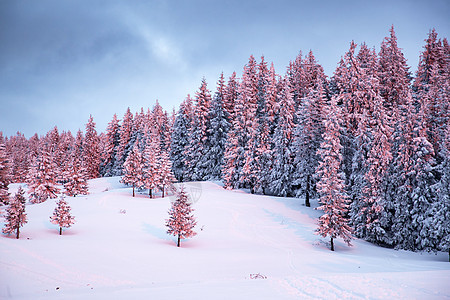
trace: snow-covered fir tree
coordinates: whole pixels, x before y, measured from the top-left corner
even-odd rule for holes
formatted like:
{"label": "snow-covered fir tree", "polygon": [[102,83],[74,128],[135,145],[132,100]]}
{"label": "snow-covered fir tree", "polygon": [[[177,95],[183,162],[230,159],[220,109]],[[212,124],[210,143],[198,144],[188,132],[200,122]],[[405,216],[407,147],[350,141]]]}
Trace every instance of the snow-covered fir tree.
{"label": "snow-covered fir tree", "polygon": [[303,64],[302,52],[300,51],[296,57],[294,61],[290,61],[287,71],[287,76],[289,80],[289,84],[291,89],[292,96],[296,107],[296,112],[301,105],[301,101],[304,96],[306,96],[306,76]]}
{"label": "snow-covered fir tree", "polygon": [[158,158],[157,162],[158,166],[158,170],[157,174],[159,181],[159,187],[162,193],[162,197],[164,197],[166,191],[174,191],[174,187],[173,183],[175,183],[176,179],[173,174],[172,169],[172,164],[170,160],[169,155],[166,151],[161,151]]}
{"label": "snow-covered fir tree", "polygon": [[228,113],[224,105],[225,85],[223,73],[222,73],[217,84],[217,90],[212,100],[209,113],[210,123],[210,127],[208,128],[209,142],[210,146],[207,151],[203,160],[207,163],[206,168],[206,179],[221,179],[223,164],[223,159],[227,137],[230,126]]}
{"label": "snow-covered fir tree", "polygon": [[293,149],[294,135],[294,124],[295,106],[287,78],[283,78],[283,89],[279,96],[279,107],[280,107],[277,125],[273,137],[274,148],[273,153],[274,160],[273,167],[271,171],[271,180],[270,190],[276,195],[285,197],[288,196],[293,196],[293,186],[292,188],[294,169],[294,153]]}
{"label": "snow-covered fir tree", "polygon": [[160,143],[160,147],[162,151],[170,151],[171,133],[170,126],[169,117],[166,111],[165,112],[157,100],[151,114],[151,122],[156,129],[156,131],[159,136]]}
{"label": "snow-covered fir tree", "polygon": [[15,182],[17,183],[26,181],[26,177],[29,170],[30,164],[30,147],[29,142],[21,132],[17,132],[15,136],[11,136],[5,144],[10,162],[9,164],[10,168],[9,174],[11,182]]}
{"label": "snow-covered fir tree", "polygon": [[134,145],[126,160],[124,164],[124,174],[121,180],[121,182],[132,186],[132,196],[135,197],[135,188],[142,189],[145,185],[145,180],[143,170],[143,163],[142,154],[139,148],[139,140]]}
{"label": "snow-covered fir tree", "polygon": [[145,134],[145,130],[148,126],[147,122],[148,124],[150,121],[150,116],[146,116],[145,112],[144,114],[144,110],[141,106],[141,108],[140,112],[136,112],[135,115],[133,122],[132,133],[132,138],[131,138],[133,145],[138,140],[142,141]]}
{"label": "snow-covered fir tree", "polygon": [[0,133],[0,203],[7,204],[8,202],[9,195],[8,191],[8,187],[10,182],[10,170],[9,165],[10,167],[8,156],[6,151],[6,147],[4,143],[4,139],[1,131]]}
{"label": "snow-covered fir tree", "polygon": [[[445,137],[447,127],[450,122],[450,75],[444,74],[440,74],[439,68],[437,64],[435,64],[431,67],[432,71],[426,88],[427,90],[421,92],[420,99],[419,101],[423,107],[425,116],[425,126],[428,140],[432,143],[435,154],[436,164],[440,164],[444,158],[439,151],[441,144]],[[448,67],[450,70],[450,54],[448,60]]]}
{"label": "snow-covered fir tree", "polygon": [[356,235],[373,242],[386,244],[386,231],[389,227],[389,216],[385,217],[385,192],[384,179],[392,159],[391,146],[391,138],[392,130],[388,116],[385,111],[383,100],[380,95],[380,88],[376,70],[377,61],[374,51],[362,45],[356,59],[352,54],[353,47],[349,52],[348,56],[350,60],[351,68],[358,74],[353,83],[357,88],[352,92],[353,99],[359,101],[351,103],[354,107],[347,106],[347,116],[355,122],[348,130],[354,139],[352,145],[356,151],[354,152],[351,177],[352,201],[350,214]]}
{"label": "snow-covered fir tree", "polygon": [[81,158],[75,155],[73,155],[67,166],[64,177],[64,186],[65,190],[64,193],[68,196],[87,195],[88,193],[87,173],[85,167],[84,169],[83,163]]}
{"label": "snow-covered fir tree", "polygon": [[150,198],[154,197],[153,196],[153,192],[157,190],[160,187],[161,183],[160,168],[158,159],[161,152],[160,145],[159,137],[157,133],[156,134],[156,129],[152,127],[153,128],[147,128],[145,139],[145,145],[143,153],[143,161],[144,183],[144,187],[148,189]]}
{"label": "snow-covered fir tree", "polygon": [[97,178],[99,175],[100,159],[99,138],[96,131],[95,127],[96,125],[93,119],[92,115],[91,115],[86,126],[86,131],[84,139],[83,148],[83,154],[84,166],[85,166],[88,178],[89,179]]}
{"label": "snow-covered fir tree", "polygon": [[381,97],[375,94],[372,100],[374,105],[373,112],[369,117],[369,122],[367,130],[370,137],[365,140],[369,140],[369,150],[365,162],[364,170],[366,171],[364,175],[365,184],[362,191],[362,199],[358,197],[357,201],[361,201],[362,206],[356,205],[366,221],[357,225],[357,232],[360,227],[364,227],[365,233],[365,238],[370,241],[380,243],[385,243],[386,231],[390,229],[390,215],[386,217],[385,189],[385,185],[383,181],[387,173],[392,158],[390,138],[392,130],[389,125],[389,121],[382,103]]}
{"label": "snow-covered fir tree", "polygon": [[322,133],[324,132],[323,123],[323,111],[326,99],[324,84],[323,80],[318,80],[315,87],[306,97],[302,99],[300,107],[297,113],[297,125],[294,134],[295,134],[293,147],[295,156],[294,163],[296,167],[294,174],[294,181],[293,183],[296,187],[296,197],[305,196],[305,205],[310,207],[310,199],[315,193],[315,171],[318,165],[319,159],[317,151],[322,140]]}
{"label": "snow-covered fir tree", "polygon": [[306,57],[302,58],[302,52],[300,52],[294,61],[290,62],[288,67],[287,74],[288,79],[296,109],[296,111],[299,109],[302,103],[302,99],[308,95],[315,86],[317,81],[325,81],[325,75],[322,66],[318,64],[311,49]]}
{"label": "snow-covered fir tree", "polygon": [[272,137],[275,130],[276,122],[276,116],[278,112],[277,76],[272,62],[270,69],[267,68],[267,63],[262,56],[258,69],[258,87],[256,116],[257,126],[257,130],[254,140],[253,138],[254,146],[250,148],[254,151],[250,157],[250,161],[245,165],[252,169],[252,180],[253,192],[265,194],[268,192],[271,179],[270,176],[270,171],[272,167],[273,159],[273,144]]}
{"label": "snow-covered fir tree", "polygon": [[412,159],[415,146],[414,143],[416,116],[411,93],[409,93],[403,103],[397,108],[398,112],[398,117],[393,135],[392,157],[392,161],[387,171],[385,178],[385,198],[384,217],[390,230],[385,232],[384,240],[384,244],[388,246],[395,246],[396,243],[394,222],[399,221],[397,216],[401,209],[400,206],[404,205],[411,192],[412,187],[410,183],[410,176],[413,165]]}
{"label": "snow-covered fir tree", "polygon": [[193,112],[192,129],[189,138],[189,144],[185,152],[187,165],[186,172],[183,177],[192,181],[205,180],[208,176],[208,169],[211,169],[211,161],[209,161],[206,155],[211,147],[210,138],[210,130],[211,126],[209,113],[211,104],[211,97],[209,89],[208,91],[206,80],[203,79],[199,90],[196,94],[194,111]]}
{"label": "snow-covered fir tree", "polygon": [[117,151],[117,159],[115,162],[113,169],[118,170],[118,174],[123,175],[123,165],[127,157],[130,150],[130,146],[129,146],[132,135],[133,118],[133,114],[131,112],[129,107],[128,107],[124,116],[122,120],[122,123],[119,130],[119,143]]}
{"label": "snow-covered fir tree", "polygon": [[343,175],[341,171],[342,154],[341,153],[342,147],[340,143],[340,127],[339,123],[341,118],[340,109],[337,105],[335,96],[333,97],[330,104],[326,108],[326,115],[323,121],[324,127],[323,140],[318,151],[320,158],[320,162],[317,168],[317,175],[319,179],[317,186],[318,192],[320,196],[319,201],[321,206],[317,209],[323,210],[324,214],[319,219],[317,233],[325,237],[330,236],[331,250],[334,251],[334,239],[341,237],[349,246],[352,238],[352,232],[347,215],[348,213],[348,199],[345,190]]}
{"label": "snow-covered fir tree", "polygon": [[430,222],[426,222],[426,229],[424,233],[429,235],[431,239],[435,242],[434,248],[428,250],[448,252],[450,262],[450,127],[448,125],[445,139],[442,142],[440,151],[443,155],[444,159],[440,167],[441,179],[435,188],[437,199],[430,208],[427,216],[432,218]]}
{"label": "snow-covered fir tree", "polygon": [[326,78],[323,68],[317,61],[311,49],[303,61],[303,68],[305,69],[306,79],[306,89],[303,95],[303,97],[307,96],[316,86],[317,82],[325,82]]}
{"label": "snow-covered fir tree", "polygon": [[330,84],[333,90],[335,96],[339,97],[338,102],[342,105],[343,127],[342,143],[343,149],[343,169],[345,176],[346,186],[349,192],[357,185],[354,181],[352,171],[354,167],[353,160],[356,151],[362,152],[366,152],[365,148],[356,149],[355,138],[359,123],[358,116],[362,116],[361,105],[367,102],[360,99],[362,93],[359,86],[360,68],[357,60],[355,56],[355,50],[357,46],[354,42],[351,42],[349,51],[341,59],[335,71]]}
{"label": "snow-covered fir tree", "polygon": [[403,184],[399,188],[400,193],[396,198],[397,203],[393,225],[394,236],[397,248],[415,251],[430,250],[435,248],[435,241],[432,240],[429,231],[425,230],[431,221],[428,215],[437,199],[435,188],[437,181],[433,169],[433,165],[435,165],[433,145],[428,141],[425,126],[426,119],[424,105],[421,106],[416,116],[410,115],[414,127],[412,137],[412,141],[408,141],[406,150],[410,156],[404,163],[405,171]]}
{"label": "snow-covered fir tree", "polygon": [[30,201],[33,203],[40,203],[45,201],[49,198],[53,199],[58,197],[59,189],[56,183],[56,175],[54,170],[56,169],[51,159],[51,156],[48,149],[48,145],[42,143],[41,150],[37,157],[35,157],[31,168],[27,178],[29,187],[28,192],[30,196]]}
{"label": "snow-covered fir tree", "polygon": [[181,239],[185,239],[196,235],[194,228],[197,223],[193,214],[194,209],[192,208],[187,194],[183,185],[181,185],[177,194],[177,198],[172,204],[171,208],[169,211],[169,219],[166,220],[166,227],[168,227],[167,233],[170,235],[173,235],[177,237],[177,247],[180,247],[181,243]]}
{"label": "snow-covered fir tree", "polygon": [[250,164],[252,155],[255,151],[249,147],[254,147],[254,140],[256,133],[257,124],[256,120],[257,100],[257,95],[258,91],[257,86],[258,81],[257,72],[257,64],[253,56],[250,56],[249,61],[245,67],[240,85],[238,91],[238,96],[234,104],[234,111],[232,121],[232,126],[229,132],[224,155],[224,167],[222,173],[225,188],[232,188],[247,187],[254,191],[254,186],[252,186],[253,171]]}
{"label": "snow-covered fir tree", "polygon": [[[243,141],[247,141],[243,146],[242,161],[243,165],[239,173],[239,185],[250,189],[251,193],[254,193],[258,182],[257,175],[258,170],[255,168],[256,164],[255,164],[257,153],[257,132],[258,124],[257,120],[258,100],[258,83],[259,79],[258,72],[258,66],[253,56],[251,56],[248,64],[244,71],[239,91],[239,97],[237,101],[244,101],[239,105],[242,105],[245,116],[241,119],[243,127]],[[235,112],[236,118],[240,118],[242,116],[238,116],[238,112]]]}
{"label": "snow-covered fir tree", "polygon": [[71,214],[71,208],[67,203],[64,196],[62,195],[61,195],[57,202],[57,206],[54,211],[52,216],[50,218],[51,223],[59,226],[59,235],[62,235],[62,229],[65,228],[70,228],[75,222],[75,218]]}
{"label": "snow-covered fir tree", "polygon": [[101,174],[104,176],[112,176],[119,175],[120,171],[113,168],[117,165],[116,161],[119,159],[118,155],[118,151],[120,139],[120,126],[119,121],[115,113],[112,120],[108,124],[106,131],[104,151],[102,151],[102,155]]}
{"label": "snow-covered fir tree", "polygon": [[385,38],[382,43],[379,54],[377,74],[379,80],[380,92],[380,96],[384,99],[383,103],[391,123],[394,124],[398,116],[400,106],[405,104],[405,100],[410,90],[409,86],[410,82],[409,68],[402,52],[397,43],[397,39],[393,25],[390,30],[390,36]]}
{"label": "snow-covered fir tree", "polygon": [[55,182],[60,183],[62,182],[62,178],[64,158],[63,151],[64,151],[62,143],[62,138],[58,130],[57,125],[53,129],[48,132],[43,139],[47,146],[47,149],[50,156],[51,163],[53,168],[53,172],[55,175]]}
{"label": "snow-covered fir tree", "polygon": [[231,76],[229,78],[226,86],[224,92],[223,98],[224,108],[227,113],[229,119],[230,127],[233,122],[234,118],[234,106],[239,93],[238,91],[239,85],[238,79],[236,77],[236,72],[233,72]]}
{"label": "snow-covered fir tree", "polygon": [[192,121],[192,101],[189,94],[187,97],[181,104],[178,112],[173,126],[173,130],[171,138],[171,142],[170,157],[173,162],[172,169],[175,176],[180,182],[184,182],[184,175],[187,171],[186,167],[186,158],[185,154],[187,150],[189,143],[189,135],[191,131]]}
{"label": "snow-covered fir tree", "polygon": [[419,64],[413,86],[416,98],[420,99],[423,103],[426,114],[425,124],[428,140],[432,143],[438,165],[443,159],[438,150],[445,135],[446,129],[450,120],[450,50],[447,40],[438,39],[438,35],[435,29],[432,29],[429,34],[423,51],[420,56]]}
{"label": "snow-covered fir tree", "polygon": [[58,178],[58,183],[63,184],[66,182],[65,176],[66,176],[68,170],[73,158],[73,153],[75,146],[75,139],[70,131],[66,132],[62,132],[60,136],[60,142],[58,146],[58,156],[57,160],[59,161],[60,165],[60,172]]}
{"label": "snow-covered fir tree", "polygon": [[6,210],[5,223],[5,227],[1,230],[6,234],[15,234],[17,239],[19,239],[20,233],[20,227],[27,223],[27,216],[25,212],[25,201],[24,192],[21,186],[19,188],[13,199],[11,199],[9,206]]}

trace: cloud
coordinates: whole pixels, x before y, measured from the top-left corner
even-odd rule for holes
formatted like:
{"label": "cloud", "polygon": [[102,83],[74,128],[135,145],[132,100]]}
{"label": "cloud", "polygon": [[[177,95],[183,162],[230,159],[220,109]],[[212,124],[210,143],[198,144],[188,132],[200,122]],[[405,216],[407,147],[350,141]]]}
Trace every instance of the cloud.
{"label": "cloud", "polygon": [[168,34],[162,32],[161,28],[157,29],[150,20],[152,20],[151,16],[141,16],[129,7],[126,7],[122,9],[120,17],[122,22],[128,29],[130,34],[142,41],[148,53],[149,57],[157,60],[158,62],[171,67],[176,67],[181,71],[187,70],[188,65],[187,60],[183,55],[183,50],[179,43],[175,42],[176,38],[172,37]]}

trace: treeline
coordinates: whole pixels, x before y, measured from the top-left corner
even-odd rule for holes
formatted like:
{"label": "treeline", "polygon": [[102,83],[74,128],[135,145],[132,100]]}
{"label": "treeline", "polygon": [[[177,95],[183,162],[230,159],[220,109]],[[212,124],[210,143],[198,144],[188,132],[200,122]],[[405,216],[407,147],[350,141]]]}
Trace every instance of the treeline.
{"label": "treeline", "polygon": [[[340,61],[332,77],[328,79],[311,51],[305,57],[301,54],[289,64],[284,75],[276,74],[273,64],[268,65],[263,56],[258,63],[252,55],[244,67],[240,80],[235,72],[226,80],[222,73],[217,83],[216,91],[212,94],[204,78],[194,98],[187,96],[176,114],[169,115],[158,104],[150,111],[132,114],[128,109],[121,122],[114,116],[105,133],[97,135],[92,119],[87,123],[85,136],[80,131],[74,139],[69,132],[58,134],[56,128],[44,137],[35,136],[28,140],[21,135],[2,139],[0,151],[3,161],[9,160],[8,168],[2,167],[2,177],[15,182],[25,182],[36,175],[36,165],[45,157],[50,157],[53,170],[66,170],[79,165],[77,174],[86,173],[83,179],[101,176],[127,175],[126,161],[134,151],[140,155],[142,164],[156,166],[156,170],[145,166],[140,173],[147,177],[161,178],[157,171],[169,163],[177,181],[223,180],[224,187],[230,189],[245,188],[254,193],[281,196],[305,197],[307,207],[311,198],[318,198],[324,213],[319,222],[318,232],[331,238],[342,237],[349,243],[352,235],[385,246],[416,251],[448,251],[450,247],[449,159],[450,155],[449,103],[450,65],[450,48],[446,39],[438,39],[435,29],[429,32],[415,77],[411,74],[392,27],[389,36],[384,39],[378,52],[364,44],[358,46],[353,42]],[[73,181],[63,171],[49,177],[61,183]],[[154,160],[167,155],[172,162],[149,163],[149,153],[156,153]],[[149,185],[143,181],[130,184],[142,188],[161,188],[164,184]],[[155,151],[145,150],[152,143]],[[56,192],[49,189],[49,197]],[[74,156],[81,160],[78,164]]]}
{"label": "treeline", "polygon": [[57,126],[41,137],[36,134],[27,140],[21,132],[6,139],[0,134],[0,195],[0,202],[8,203],[7,185],[11,182],[27,183],[29,190],[29,198],[32,203],[39,203],[51,198],[55,198],[61,192],[69,196],[88,194],[87,180],[100,177],[124,175],[123,182],[139,189],[148,188],[150,196],[152,190],[160,190],[164,191],[165,187],[176,181],[171,172],[171,163],[169,158],[170,138],[172,122],[167,114],[157,102],[152,111],[141,111],[133,116],[128,108],[120,125],[116,114],[108,125],[106,133],[97,134],[96,125],[91,115],[86,125],[84,134],[80,129],[74,137],[70,131],[59,133]]}

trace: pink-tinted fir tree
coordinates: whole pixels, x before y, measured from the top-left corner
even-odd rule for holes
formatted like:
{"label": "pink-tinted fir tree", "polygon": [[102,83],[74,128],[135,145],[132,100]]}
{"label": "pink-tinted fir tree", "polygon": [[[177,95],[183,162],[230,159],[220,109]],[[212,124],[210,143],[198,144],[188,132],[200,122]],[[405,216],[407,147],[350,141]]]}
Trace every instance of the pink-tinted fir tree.
{"label": "pink-tinted fir tree", "polygon": [[169,118],[167,112],[163,110],[163,109],[157,100],[154,106],[151,114],[151,118],[150,122],[155,128],[159,136],[160,142],[160,146],[161,150],[168,151],[170,148],[170,139]]}
{"label": "pink-tinted fir tree", "polygon": [[273,164],[273,152],[274,146],[272,137],[277,125],[276,119],[279,113],[278,92],[278,76],[275,71],[273,63],[271,63],[270,69],[266,72],[263,61],[261,61],[258,75],[259,79],[258,107],[257,112],[258,127],[255,141],[256,143],[256,152],[253,158],[255,171],[255,177],[256,181],[255,186],[255,192],[265,194],[269,188],[271,179],[269,174]]}
{"label": "pink-tinted fir tree", "polygon": [[75,140],[70,131],[64,132],[60,135],[60,142],[58,146],[58,156],[57,160],[59,161],[60,165],[60,170],[58,176],[58,182],[64,184],[65,180],[66,172],[69,168],[73,158],[73,151],[75,147]]}
{"label": "pink-tinted fir tree", "polygon": [[104,150],[102,153],[102,167],[104,176],[110,176],[117,175],[114,169],[115,162],[118,158],[119,137],[120,139],[119,130],[120,128],[119,121],[116,114],[114,114],[113,119],[108,124],[106,131],[105,141],[104,146]]}
{"label": "pink-tinted fir tree", "polygon": [[122,124],[119,130],[119,134],[120,138],[118,147],[117,152],[117,156],[118,158],[116,162],[115,168],[121,170],[123,169],[123,165],[128,155],[129,150],[129,144],[131,139],[132,133],[133,119],[133,115],[128,107],[122,121]]}
{"label": "pink-tinted fir tree", "polygon": [[144,112],[144,110],[142,106],[141,109],[139,113],[137,111],[135,114],[132,130],[133,131],[132,136],[141,138],[144,132],[145,132],[146,122],[148,121]]}
{"label": "pink-tinted fir tree", "polygon": [[52,223],[59,226],[59,235],[62,235],[62,229],[64,228],[68,228],[75,223],[75,218],[71,215],[70,210],[71,212],[71,207],[69,206],[65,200],[64,196],[61,196],[57,202],[57,206],[54,211],[52,216],[50,218],[51,223]]}
{"label": "pink-tinted fir tree", "polygon": [[438,164],[441,163],[444,159],[439,150],[445,138],[446,129],[450,121],[450,50],[447,39],[438,39],[438,35],[435,29],[432,29],[429,34],[423,51],[420,56],[419,65],[413,85],[416,98],[419,98],[423,107],[425,114],[425,125],[428,140],[432,143]]}
{"label": "pink-tinted fir tree", "polygon": [[292,94],[296,109],[300,107],[302,103],[302,99],[307,96],[314,87],[315,87],[317,80],[324,81],[326,76],[325,75],[322,67],[316,60],[311,50],[308,54],[303,60],[301,51],[294,61],[289,64],[287,75]]}
{"label": "pink-tinted fir tree", "polygon": [[161,184],[161,179],[160,175],[159,168],[158,158],[161,151],[160,148],[160,143],[158,134],[154,131],[157,130],[153,127],[147,129],[145,140],[146,141],[143,154],[143,161],[144,183],[144,187],[149,190],[149,197],[152,198],[153,197],[153,193]]}
{"label": "pink-tinted fir tree", "polygon": [[30,195],[30,201],[33,203],[40,203],[45,201],[49,198],[53,199],[57,197],[58,192],[59,194],[59,189],[56,185],[56,180],[55,167],[53,162],[52,162],[50,154],[45,144],[43,144],[40,152],[37,157],[36,156],[33,163],[28,176],[28,184],[29,188],[28,192]]}
{"label": "pink-tinted fir tree", "polygon": [[209,146],[207,149],[205,157],[203,159],[204,164],[205,162],[206,175],[205,179],[211,180],[216,179],[220,180],[223,166],[223,157],[227,135],[230,127],[228,114],[224,107],[224,101],[225,85],[223,73],[222,73],[217,83],[217,89],[211,102],[209,114],[210,118],[210,127],[208,128],[209,142]]}
{"label": "pink-tinted fir tree", "polygon": [[132,186],[133,190],[133,198],[135,195],[135,188],[143,188],[145,184],[144,180],[143,167],[142,161],[143,163],[142,155],[139,148],[139,139],[133,147],[132,151],[129,154],[124,164],[124,174],[122,178],[121,182]]}
{"label": "pink-tinted fir tree", "polygon": [[233,72],[228,81],[224,91],[223,101],[224,103],[224,109],[229,117],[229,123],[232,124],[234,117],[234,108],[235,102],[238,96],[238,89],[239,85],[238,80],[236,77],[236,72]]}
{"label": "pink-tinted fir tree", "polygon": [[64,193],[68,196],[87,195],[88,193],[87,172],[83,165],[81,158],[75,155],[74,154],[67,165],[67,169],[64,173],[64,185],[65,191]]}
{"label": "pink-tinted fir tree", "polygon": [[340,127],[339,123],[341,118],[339,108],[336,103],[336,98],[333,97],[330,104],[326,109],[326,117],[323,122],[324,126],[323,141],[318,152],[321,158],[317,171],[318,180],[317,187],[320,196],[319,201],[321,205],[318,209],[323,210],[324,214],[319,219],[319,223],[317,233],[325,237],[329,236],[331,240],[331,250],[334,251],[334,239],[340,237],[349,245],[352,238],[351,233],[351,229],[348,223],[349,221],[347,217],[348,209],[348,199],[345,193],[344,186],[344,182],[340,167],[342,159],[341,151],[342,147],[340,143]]}
{"label": "pink-tinted fir tree", "polygon": [[99,174],[100,159],[99,138],[97,132],[95,128],[96,125],[94,121],[91,115],[86,126],[86,131],[83,146],[84,156],[83,154],[84,161],[84,165],[86,168],[88,179],[98,178]]}
{"label": "pink-tinted fir tree", "polygon": [[8,195],[9,197],[8,189],[9,181],[10,183],[9,176],[9,161],[5,145],[3,139],[2,132],[0,132],[0,203],[8,204]]}
{"label": "pink-tinted fir tree", "polygon": [[394,123],[398,118],[400,113],[399,111],[400,105],[405,105],[405,100],[410,90],[410,81],[408,67],[403,54],[397,43],[397,39],[393,25],[390,30],[390,36],[383,40],[379,54],[378,67],[377,73],[380,83],[380,94],[383,99],[386,112],[392,123]]}
{"label": "pink-tinted fir tree", "polygon": [[6,146],[10,161],[10,169],[11,181],[18,183],[22,182],[26,182],[26,177],[29,169],[30,163],[30,149],[28,141],[22,133],[18,132],[15,136],[11,136],[6,144]]}
{"label": "pink-tinted fir tree", "polygon": [[295,136],[293,148],[295,157],[294,162],[296,169],[294,176],[294,185],[297,187],[296,192],[297,196],[305,195],[305,205],[310,207],[310,197],[314,195],[315,187],[315,174],[319,159],[317,152],[322,140],[323,126],[323,111],[326,99],[326,95],[324,87],[324,83],[321,79],[316,82],[316,86],[310,92],[307,96],[303,98],[297,115],[297,125],[294,131]]}
{"label": "pink-tinted fir tree", "polygon": [[166,220],[166,226],[168,227],[167,234],[177,236],[177,247],[180,247],[181,239],[192,237],[196,235],[196,232],[193,230],[197,223],[193,214],[194,209],[192,208],[187,194],[183,185],[181,185],[176,199],[172,204],[172,206],[169,212],[169,219]]}
{"label": "pink-tinted fir tree", "polygon": [[254,139],[256,135],[257,125],[256,119],[258,87],[257,64],[253,56],[250,56],[248,64],[244,68],[241,84],[239,85],[238,96],[234,104],[234,115],[231,128],[229,132],[224,155],[224,167],[222,172],[224,181],[224,188],[233,188],[246,187],[254,190],[252,179],[253,177],[253,171],[250,164],[255,145]]}
{"label": "pink-tinted fir tree", "polygon": [[273,156],[274,161],[271,171],[271,180],[270,189],[277,195],[285,197],[293,195],[292,182],[293,184],[294,162],[293,148],[294,136],[294,126],[295,106],[289,85],[288,79],[284,78],[281,83],[282,85],[282,90],[279,95],[279,101],[278,101],[280,108],[277,125],[273,137],[273,145],[274,143]]}
{"label": "pink-tinted fir tree", "polygon": [[46,145],[50,158],[53,170],[52,170],[55,176],[55,182],[59,182],[62,180],[61,176],[63,169],[63,150],[61,146],[60,147],[61,141],[61,137],[58,130],[57,125],[51,130],[49,131],[43,139],[43,141]]}
{"label": "pink-tinted fir tree", "polygon": [[447,79],[450,71],[448,67],[448,54],[449,56],[448,48],[448,44],[446,40],[442,41],[438,38],[438,34],[434,28],[429,32],[428,37],[425,41],[424,51],[420,54],[419,64],[416,75],[413,85],[416,92],[420,93],[427,90],[427,86],[432,76],[433,69],[437,69],[439,73],[443,75],[446,74]]}
{"label": "pink-tinted fir tree", "polygon": [[192,181],[205,180],[207,177],[208,166],[210,163],[210,159],[206,156],[208,151],[210,148],[210,136],[208,131],[210,130],[210,114],[209,114],[211,103],[211,97],[209,89],[208,91],[206,80],[203,78],[200,88],[196,94],[195,103],[193,114],[192,126],[189,138],[189,143],[185,151],[187,163],[186,177]]}
{"label": "pink-tinted fir tree", "polygon": [[158,176],[159,180],[160,188],[162,192],[162,197],[166,196],[165,195],[165,190],[169,190],[173,191],[174,189],[173,183],[177,181],[173,174],[172,169],[172,164],[169,157],[168,153],[164,151],[161,151],[159,156],[158,159],[158,171],[159,175]]}
{"label": "pink-tinted fir tree", "polygon": [[287,71],[287,78],[288,78],[291,91],[296,108],[300,107],[302,98],[307,95],[306,88],[307,76],[305,73],[302,55],[301,50],[295,59],[295,60],[290,62]]}
{"label": "pink-tinted fir tree", "polygon": [[322,82],[326,80],[326,76],[324,72],[323,68],[317,61],[311,49],[306,57],[305,55],[305,57],[303,61],[303,67],[305,71],[306,79],[306,90],[304,95],[302,96],[305,96],[310,93],[312,89],[316,88],[316,82],[321,81],[323,81]]}
{"label": "pink-tinted fir tree", "polygon": [[6,211],[6,215],[5,220],[6,218],[5,227],[2,231],[6,234],[11,234],[16,233],[16,239],[19,239],[20,232],[20,228],[27,222],[27,216],[25,212],[25,201],[24,192],[21,186],[19,188],[13,199],[11,199],[10,204]]}
{"label": "pink-tinted fir tree", "polygon": [[245,163],[244,169],[250,169],[248,180],[253,188],[252,192],[261,193],[265,194],[268,188],[270,181],[270,170],[272,166],[272,160],[273,156],[271,138],[276,126],[275,117],[278,111],[277,94],[277,76],[272,62],[270,71],[267,66],[267,63],[262,56],[261,61],[258,67],[257,106],[255,118],[257,124],[255,137],[252,140],[254,144],[252,147],[249,147],[253,153],[249,153],[248,158]]}
{"label": "pink-tinted fir tree", "polygon": [[189,136],[191,131],[192,123],[192,100],[188,93],[187,97],[181,104],[174,123],[173,127],[173,131],[171,137],[171,142],[170,157],[173,162],[172,169],[176,178],[181,182],[185,181],[185,173],[190,179],[190,175],[187,172],[187,162],[185,154],[186,149],[189,145]]}

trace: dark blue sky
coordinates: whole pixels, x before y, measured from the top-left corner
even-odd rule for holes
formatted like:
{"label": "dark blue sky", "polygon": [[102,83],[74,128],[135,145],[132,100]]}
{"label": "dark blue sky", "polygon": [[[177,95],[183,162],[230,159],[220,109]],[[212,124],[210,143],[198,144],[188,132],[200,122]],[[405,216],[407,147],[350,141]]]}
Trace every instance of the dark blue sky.
{"label": "dark blue sky", "polygon": [[103,131],[115,112],[121,119],[128,105],[134,113],[142,107],[152,107],[157,98],[166,110],[175,109],[188,93],[194,95],[204,75],[210,87],[214,91],[219,74],[223,71],[227,79],[234,70],[239,76],[251,53],[258,59],[263,54],[268,62],[273,61],[277,72],[283,75],[290,60],[294,60],[300,50],[306,53],[311,49],[330,77],[341,56],[348,50],[350,41],[363,42],[377,49],[393,23],[397,34],[399,46],[403,49],[412,71],[416,69],[420,52],[430,29],[435,28],[441,38],[449,36],[450,1],[224,1],[162,1],[15,1],[5,0],[0,2],[0,131],[9,136],[20,130],[28,137],[34,133],[43,134],[56,125],[61,130],[70,130],[74,133],[86,123],[91,113],[99,131]]}

